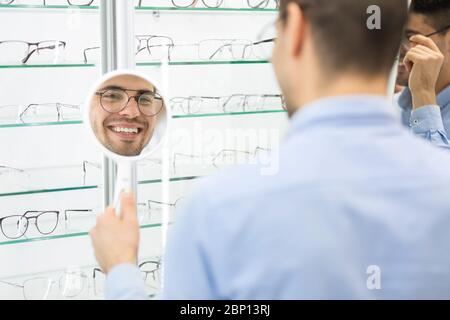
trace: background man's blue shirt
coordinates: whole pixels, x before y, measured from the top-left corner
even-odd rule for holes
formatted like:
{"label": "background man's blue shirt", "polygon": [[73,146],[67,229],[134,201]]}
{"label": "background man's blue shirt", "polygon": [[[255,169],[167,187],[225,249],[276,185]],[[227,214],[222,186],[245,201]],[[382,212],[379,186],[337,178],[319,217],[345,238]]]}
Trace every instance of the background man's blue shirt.
{"label": "background man's blue shirt", "polygon": [[410,127],[413,133],[429,141],[438,146],[446,149],[450,152],[450,145],[448,139],[450,135],[450,85],[437,95],[437,101],[438,105],[429,105],[413,110],[412,105],[412,98],[410,90],[406,88],[399,94],[397,102],[401,109],[401,117],[403,125],[407,127]]}
{"label": "background man's blue shirt", "polygon": [[[211,179],[206,179],[179,213],[169,242],[165,264],[165,281],[162,299],[368,299],[450,298],[450,155],[427,142],[415,137],[401,125],[393,114],[393,107],[380,97],[355,96],[324,99],[304,107],[293,116],[291,129],[279,152],[279,171],[273,176],[263,176],[259,166],[247,166],[230,169]],[[113,299],[146,297],[135,266],[121,265],[111,271],[107,279],[106,297]],[[373,290],[369,283],[371,266],[379,267],[381,290]]]}

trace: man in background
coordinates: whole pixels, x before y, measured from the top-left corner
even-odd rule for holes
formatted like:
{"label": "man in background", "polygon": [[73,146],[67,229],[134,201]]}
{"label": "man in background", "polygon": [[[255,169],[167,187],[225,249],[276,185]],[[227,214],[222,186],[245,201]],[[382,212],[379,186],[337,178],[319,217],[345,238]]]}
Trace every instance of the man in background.
{"label": "man in background", "polygon": [[[377,0],[281,0],[279,18],[276,24],[277,36],[272,60],[279,83],[287,102],[291,126],[279,153],[280,170],[272,176],[263,176],[256,166],[244,166],[228,170],[216,177],[205,180],[179,213],[169,241],[165,261],[165,280],[162,298],[169,299],[373,299],[450,298],[450,155],[413,135],[400,124],[386,96],[389,76],[398,52],[407,15],[407,1]],[[146,298],[145,286],[136,263],[139,244],[139,232],[133,195],[124,195],[122,214],[118,218],[111,207],[99,219],[91,234],[97,260],[107,276],[106,297],[112,299],[133,299]],[[368,8],[376,6],[383,20],[380,29],[368,29]]]}
{"label": "man in background", "polygon": [[413,132],[439,146],[449,147],[448,139],[450,132],[450,8],[450,0],[413,0],[405,33],[405,37],[402,42],[400,60],[398,71],[397,85],[406,87],[397,99],[402,111],[402,121],[405,126],[411,127]]}

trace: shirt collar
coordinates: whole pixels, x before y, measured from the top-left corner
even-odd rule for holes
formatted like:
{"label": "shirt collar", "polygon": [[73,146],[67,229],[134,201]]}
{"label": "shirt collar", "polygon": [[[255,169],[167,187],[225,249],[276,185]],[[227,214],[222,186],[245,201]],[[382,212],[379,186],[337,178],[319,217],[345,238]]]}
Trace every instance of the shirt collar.
{"label": "shirt collar", "polygon": [[302,107],[294,114],[291,120],[292,126],[287,136],[290,136],[299,131],[303,131],[312,127],[336,126],[340,125],[351,126],[364,126],[372,124],[389,124],[401,126],[399,119],[396,116],[395,110],[387,98],[383,96],[357,95],[352,96],[339,96],[320,99]]}
{"label": "shirt collar", "polygon": [[[412,97],[411,92],[409,88],[405,88],[400,94],[398,98],[398,103],[401,108],[405,110],[411,110],[412,108]],[[443,108],[450,103],[450,85],[449,85],[437,95],[437,102],[441,109]]]}

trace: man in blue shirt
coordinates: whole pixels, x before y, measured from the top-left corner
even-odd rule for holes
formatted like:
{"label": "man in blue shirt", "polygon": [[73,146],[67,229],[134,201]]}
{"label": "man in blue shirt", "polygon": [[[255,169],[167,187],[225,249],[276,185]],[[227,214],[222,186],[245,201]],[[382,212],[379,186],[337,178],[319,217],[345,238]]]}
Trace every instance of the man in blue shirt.
{"label": "man in blue shirt", "polygon": [[450,8],[450,1],[434,0],[412,0],[411,8],[403,42],[402,42],[397,84],[406,88],[398,95],[398,103],[401,108],[403,125],[411,128],[414,133],[440,146],[448,148],[449,144],[448,139],[450,132]]}
{"label": "man in blue shirt", "polygon": [[[260,166],[247,166],[230,169],[216,177],[204,180],[178,215],[167,248],[162,299],[295,299],[450,298],[450,154],[413,135],[398,122],[394,109],[385,96],[390,71],[396,57],[407,15],[407,1],[377,0],[282,0],[273,57],[273,62],[278,80],[286,99],[292,126],[278,154],[279,170],[275,175],[262,175]],[[111,207],[100,217],[91,235],[96,257],[103,271],[107,273],[106,297],[110,299],[145,299],[147,294],[136,264],[139,241],[139,231],[133,195],[124,195],[120,218]],[[379,28],[367,19],[377,19],[377,13],[383,17]]]}

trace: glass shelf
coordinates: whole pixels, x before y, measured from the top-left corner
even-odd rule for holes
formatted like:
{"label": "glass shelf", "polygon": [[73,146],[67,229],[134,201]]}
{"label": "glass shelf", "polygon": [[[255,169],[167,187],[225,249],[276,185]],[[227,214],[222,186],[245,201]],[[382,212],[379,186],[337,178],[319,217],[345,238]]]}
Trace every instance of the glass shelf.
{"label": "glass shelf", "polygon": [[70,121],[50,122],[46,122],[26,123],[18,123],[0,124],[0,128],[11,128],[30,127],[38,127],[47,126],[68,125],[78,125],[83,123],[83,121],[79,120],[75,121]]}
{"label": "glass shelf", "polygon": [[228,116],[238,116],[253,115],[262,114],[281,113],[285,113],[288,111],[284,110],[278,109],[276,110],[268,110],[254,111],[242,112],[218,113],[204,113],[200,114],[180,115],[173,115],[174,120],[175,119],[180,119],[199,118],[215,117]]}
{"label": "glass shelf", "polygon": [[[77,191],[94,189],[98,189],[100,187],[97,185],[92,185],[90,186],[83,186],[65,187],[57,188],[41,189],[22,191],[4,193],[0,193],[0,197],[7,197],[27,195],[38,194],[51,193],[62,192]],[[186,177],[177,177],[169,179],[170,182],[185,181],[193,180],[198,179],[204,176],[188,176]],[[162,183],[162,179],[154,179],[152,180],[143,180],[138,182],[139,185],[144,185]]]}
{"label": "glass shelf", "polygon": [[[198,179],[204,177],[202,176],[188,176],[186,177],[180,177],[170,178],[170,182],[173,182],[186,181]],[[142,185],[153,184],[162,183],[162,180],[160,179],[155,179],[153,180],[143,180],[138,182],[138,185]]]}
{"label": "glass shelf", "polygon": [[[235,60],[233,61],[175,61],[169,62],[170,67],[171,66],[176,66],[199,65],[214,65],[235,64],[241,65],[248,64],[267,64],[270,62],[266,60]],[[160,66],[163,64],[160,62],[140,62],[135,64],[139,67],[152,66]]]}
{"label": "glass shelf", "polygon": [[[103,213],[103,208],[97,207],[88,211],[77,212],[77,210],[67,210],[64,214],[65,219],[60,215],[59,220],[54,221],[48,217],[38,223],[46,230],[54,229],[51,234],[45,235],[38,232],[36,228],[28,228],[25,235],[16,239],[10,239],[0,232],[0,246],[1,246],[51,240],[81,237],[89,235],[89,232],[96,223],[99,214]],[[162,227],[164,222],[164,213],[167,213],[160,207],[151,207],[144,202],[144,207],[141,202],[138,207],[137,216],[141,230]],[[168,224],[172,225],[174,221],[174,216],[176,212],[175,207],[168,207]],[[10,234],[13,230],[11,227],[17,228],[12,222],[6,229]]]}
{"label": "glass shelf", "polygon": [[141,7],[134,7],[138,11],[191,11],[222,12],[265,12],[269,13],[278,12],[278,9],[269,9],[259,8],[255,9],[251,8],[205,8],[207,7],[199,8],[192,7],[188,8],[166,7],[144,6]]}
{"label": "glass shelf", "polygon": [[[176,114],[178,115],[173,115],[173,119],[180,119],[203,118],[215,117],[230,116],[238,116],[255,115],[259,115],[277,113],[286,113],[286,110],[277,109],[272,110],[267,110],[243,112],[232,112],[228,113],[218,112],[195,114],[184,115]],[[83,124],[83,120],[74,120],[72,121],[48,122],[22,123],[12,123],[0,124],[0,128],[11,128],[34,127],[59,126],[68,125],[79,125]]]}
{"label": "glass shelf", "polygon": [[[45,235],[40,233],[37,228],[27,228],[25,235],[15,239],[10,239],[0,232],[0,246],[52,240],[81,237],[89,235],[89,232],[96,223],[99,214],[103,212],[103,208],[98,206],[93,207],[83,207],[88,209],[69,209],[59,210],[60,215],[58,220],[48,216],[39,220],[39,226],[40,230],[54,230],[49,234]],[[176,207],[172,205],[167,206],[163,203],[151,202],[155,199],[138,199],[137,216],[140,229],[150,229],[164,226],[164,220],[168,217],[168,222],[169,226],[173,224],[176,212]],[[11,235],[16,233],[17,224],[10,220],[7,224],[2,226],[6,232]],[[170,181],[183,181],[191,179],[195,179],[195,177],[184,177],[182,178],[174,178]],[[173,200],[170,200],[166,203],[177,203],[181,198],[174,195]],[[142,185],[155,182],[155,180],[141,181],[138,183]],[[21,214],[24,212],[15,212]],[[168,213],[167,217],[164,215]]]}
{"label": "glass shelf", "polygon": [[[43,168],[33,168],[29,169],[23,168],[3,168],[2,179],[4,187],[0,189],[0,198],[26,195],[76,191],[103,188],[100,183],[102,170],[99,163],[84,161],[83,163],[66,166]],[[203,154],[192,154],[174,151],[169,158],[170,175],[169,182],[187,181],[209,176],[228,166],[247,163],[256,163],[261,153],[267,152],[271,149],[261,145],[252,150],[238,149],[221,149]],[[139,178],[138,185],[149,185],[162,183],[161,172],[163,168],[160,158],[145,158],[137,163],[137,170]]]}
{"label": "glass shelf", "polygon": [[[229,64],[233,65],[236,64],[240,65],[251,64],[267,64],[271,62],[264,60],[235,60],[233,61],[177,61],[169,62],[169,66],[177,66],[200,65],[224,65]],[[96,64],[72,63],[74,64],[31,64],[9,65],[0,65],[0,69],[16,69],[39,68],[90,68],[100,66]],[[158,67],[163,64],[160,62],[141,62],[135,64],[139,67]]]}
{"label": "glass shelf", "polygon": [[[267,9],[259,8],[257,9],[249,8],[191,8],[161,7],[154,6],[144,6],[140,7],[135,7],[136,10],[141,12],[152,11],[183,11],[192,12],[192,11],[205,12],[265,12],[269,13],[278,12],[278,9]],[[61,9],[68,10],[66,9],[77,10],[98,10],[99,6],[81,6],[59,5],[37,5],[15,4],[9,5],[0,5],[0,9],[31,9],[56,10]]]}
{"label": "glass shelf", "polygon": [[[80,237],[87,236],[89,235],[89,232],[80,232],[78,233],[73,233],[56,235],[52,235],[33,238],[18,239],[5,241],[0,242],[0,246],[2,246],[18,244],[34,242],[61,239]],[[148,229],[162,227],[162,223],[155,223],[153,224],[145,224],[140,226],[140,229]],[[168,223],[171,224],[173,223]]]}
{"label": "glass shelf", "polygon": [[76,191],[94,189],[98,189],[98,186],[80,186],[78,187],[57,188],[53,189],[44,189],[36,190],[22,191],[6,193],[0,193],[0,197],[6,197],[15,196],[28,195],[37,194],[52,193],[59,192]]}
{"label": "glass shelf", "polygon": [[10,65],[0,65],[0,69],[19,69],[38,68],[89,68],[97,66],[94,64],[75,63],[73,64],[30,64]]}

